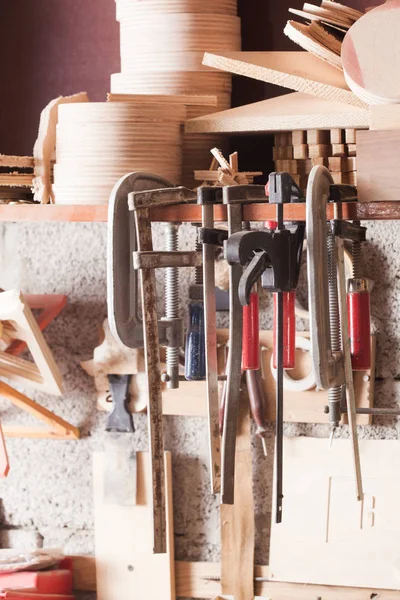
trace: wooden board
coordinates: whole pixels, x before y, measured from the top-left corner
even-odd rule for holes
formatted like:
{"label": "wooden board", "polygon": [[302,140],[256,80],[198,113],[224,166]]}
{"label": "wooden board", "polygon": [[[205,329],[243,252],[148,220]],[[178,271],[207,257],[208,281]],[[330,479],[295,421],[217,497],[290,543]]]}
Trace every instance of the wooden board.
{"label": "wooden board", "polygon": [[223,133],[246,132],[266,132],[291,130],[349,128],[366,128],[369,124],[369,116],[368,111],[338,102],[316,98],[304,93],[293,93],[285,96],[270,99],[221,112],[215,113],[187,121],[185,127],[186,133],[205,133],[210,132]]}
{"label": "wooden board", "polygon": [[400,0],[392,0],[370,11],[355,23],[345,37],[342,46],[342,57],[344,72],[348,85],[361,100],[369,104],[387,104],[400,102],[400,88],[398,74],[400,67],[400,54],[397,50],[400,25]]}
{"label": "wooden board", "polygon": [[34,198],[39,202],[45,204],[54,202],[54,196],[52,190],[52,164],[55,158],[56,136],[56,129],[58,121],[58,111],[61,104],[89,102],[89,99],[86,93],[80,93],[71,96],[61,97],[51,101],[43,110],[40,117],[38,136],[34,146],[35,177],[34,184]]}
{"label": "wooden board", "polygon": [[400,491],[400,475],[398,467],[400,456],[400,442],[385,440],[360,440],[360,452],[363,472],[364,498],[361,503],[356,500],[350,440],[334,440],[332,448],[328,451],[328,439],[300,438],[285,438],[284,453],[284,496],[283,523],[279,525],[272,524],[270,563],[271,580],[332,585],[341,585],[391,589],[398,589],[400,585],[400,557],[398,545],[400,526],[400,514],[398,508],[398,499]]}
{"label": "wooden board", "polygon": [[308,52],[231,52],[215,54],[205,53],[203,64],[220,70],[285,87],[326,99],[365,108],[365,104],[349,91],[343,75],[339,70],[323,62]]}
{"label": "wooden board", "polygon": [[359,131],[357,137],[357,157],[358,179],[358,197],[360,202],[385,201],[400,201],[400,181],[398,175],[400,167],[400,131]]}
{"label": "wooden board", "polygon": [[34,157],[16,156],[12,156],[0,154],[0,167],[5,167],[28,168],[34,168]]}
{"label": "wooden board", "polygon": [[[324,408],[328,403],[328,392],[312,390],[297,392],[289,391],[286,388],[284,400],[284,422],[328,423]],[[207,416],[206,401],[206,386],[204,382],[181,382],[179,390],[163,390],[163,415]],[[275,421],[275,395],[276,383],[271,371],[272,341],[272,332],[260,330],[261,357],[263,365],[264,381],[264,388],[267,399],[267,418],[271,421]],[[357,406],[367,408],[373,406],[374,390],[374,374],[375,366],[373,363],[371,372],[354,372]],[[291,375],[298,378],[304,378],[310,371],[310,357],[308,353],[297,349],[296,356],[296,369]],[[228,330],[218,330],[218,344],[226,344],[228,337]],[[370,425],[371,419],[368,415],[358,415],[357,420],[358,424]],[[302,337],[308,337],[310,334],[298,333]],[[375,353],[375,342],[373,338],[373,358]],[[364,375],[370,377],[370,381],[364,381]],[[190,397],[191,401],[187,402],[186,398]]]}
{"label": "wooden board", "polygon": [[311,26],[293,21],[289,20],[284,28],[284,32],[286,36],[305,50],[311,53],[337,69],[342,70],[342,64],[340,56],[327,47],[318,39],[312,35]]}
{"label": "wooden board", "polygon": [[371,122],[370,127],[371,130],[396,130],[400,129],[400,106],[397,104],[388,104],[386,105],[381,105],[371,106],[370,111]]}
{"label": "wooden board", "polygon": [[[313,600],[317,598],[324,600],[371,600],[371,596],[377,600],[398,600],[398,592],[379,589],[355,588],[331,586],[324,586],[282,583],[267,581],[270,573],[268,566],[255,566],[256,588],[257,595],[268,600]],[[176,586],[177,596],[202,599],[214,598],[221,593],[219,577],[220,573],[220,563],[189,562],[175,561]],[[76,555],[67,557],[73,562],[74,589],[82,591],[96,591],[96,569],[95,558],[90,556]]]}
{"label": "wooden board", "polygon": [[97,452],[94,456],[94,502],[97,575],[97,596],[99,600],[120,600],[125,597],[135,597],[150,600],[175,600],[174,542],[172,508],[172,484],[171,453],[165,453],[165,480],[167,507],[167,553],[154,555],[153,550],[151,497],[151,476],[149,472],[149,461],[147,453],[137,453],[137,506],[119,506],[104,503],[104,454]]}
{"label": "wooden board", "polygon": [[217,106],[217,97],[209,95],[200,96],[198,95],[165,95],[143,94],[117,94],[109,93],[106,98],[110,102],[144,102],[148,103],[155,102],[161,102],[167,104],[182,104],[188,106]]}
{"label": "wooden board", "polygon": [[249,412],[248,395],[242,391],[240,402],[235,459],[235,505],[221,505],[220,509],[221,529],[221,588],[223,593],[233,593],[236,600],[252,600],[254,596],[254,554],[255,534],[252,465],[251,436],[251,425]]}

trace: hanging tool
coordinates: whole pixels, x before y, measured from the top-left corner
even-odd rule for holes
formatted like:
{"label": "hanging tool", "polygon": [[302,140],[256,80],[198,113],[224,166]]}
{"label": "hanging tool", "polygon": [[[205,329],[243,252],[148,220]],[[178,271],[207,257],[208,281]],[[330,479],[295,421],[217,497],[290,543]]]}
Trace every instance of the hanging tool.
{"label": "hanging tool", "polygon": [[[189,287],[189,307],[188,324],[185,351],[185,378],[190,381],[200,381],[206,379],[206,349],[205,326],[204,304],[203,267],[195,267],[195,283]],[[196,252],[202,252],[202,246],[199,240],[199,228],[196,228]]]}
{"label": "hanging tool", "polygon": [[204,322],[205,342],[206,370],[208,413],[211,483],[212,494],[221,492],[221,461],[219,427],[218,372],[217,345],[216,307],[215,286],[215,246],[222,246],[228,235],[227,231],[214,229],[214,204],[222,204],[222,188],[203,186],[197,189],[197,203],[202,206],[202,227],[199,231],[199,241],[203,249],[203,291],[205,324]]}
{"label": "hanging tool", "polygon": [[[288,292],[283,292],[283,299],[284,325],[283,369],[287,370],[294,369],[295,365],[295,359],[296,319],[295,310],[296,294],[296,290]],[[277,320],[278,306],[277,301],[278,297],[277,294],[273,294],[274,300],[273,344],[273,367],[276,371],[277,365],[277,333],[278,325]],[[278,225],[276,221],[266,221],[266,228],[272,230],[276,230]],[[269,184],[266,188],[266,192],[269,197]]]}
{"label": "hanging tool", "polygon": [[[277,496],[276,519],[280,523],[282,516],[282,467],[283,445],[283,380],[284,312],[283,293],[293,291],[297,286],[304,235],[304,224],[297,224],[290,230],[285,227],[283,221],[283,203],[302,201],[302,194],[288,173],[272,173],[270,177],[269,186],[270,202],[277,205],[277,226],[276,230],[238,231],[231,233],[226,245],[226,257],[235,275],[236,292],[233,296],[230,318],[231,328],[241,320],[241,305],[248,306],[253,285],[262,277],[262,287],[277,293],[277,347],[278,376],[277,387],[277,434],[276,438],[277,476]],[[224,436],[226,443],[223,447],[223,466],[227,471],[228,493],[223,501],[233,500],[230,484],[234,464],[232,456],[232,439],[227,436],[226,423],[233,430],[232,424],[227,417],[229,404],[235,404],[235,395],[231,395],[234,390],[229,385],[229,376],[235,368],[237,359],[234,351],[229,354],[227,406],[224,425]],[[236,339],[229,344],[235,348],[236,354],[241,348],[241,338],[235,330]],[[247,190],[242,190],[242,196],[247,197],[252,196],[249,188],[262,186],[247,186]],[[228,195],[227,189],[233,192],[235,188],[225,188],[224,193]],[[262,187],[262,195],[265,202],[265,191]],[[246,267],[242,275],[242,267]],[[232,418],[234,412],[231,406]]]}
{"label": "hanging tool", "polygon": [[[145,173],[138,172],[125,175],[115,186],[110,197],[108,216],[107,264],[107,297],[109,325],[114,337],[124,345],[130,348],[143,348],[143,325],[139,300],[140,291],[138,281],[138,273],[133,267],[133,252],[137,251],[137,246],[134,213],[129,211],[128,204],[128,194],[135,191],[139,191],[164,188],[173,188],[172,184],[158,176]],[[158,320],[158,326],[160,345],[164,347],[168,346],[169,340],[179,337],[182,324],[177,320],[164,319]]]}
{"label": "hanging tool", "polygon": [[[258,284],[256,284],[250,293],[249,304],[243,307],[243,333],[242,337],[243,341],[242,354],[242,371],[255,371],[260,369],[260,355],[259,332],[259,305]],[[246,222],[243,227],[243,229],[250,230],[250,223]]]}
{"label": "hanging tool", "polygon": [[325,167],[319,166],[312,170],[308,181],[306,214],[307,218],[307,243],[310,322],[312,350],[312,357],[318,388],[329,390],[329,416],[332,427],[331,440],[336,427],[340,424],[341,413],[342,387],[346,388],[347,411],[352,443],[357,495],[358,501],[363,499],[361,468],[356,423],[356,412],[348,321],[344,264],[344,239],[359,242],[365,241],[366,229],[345,221],[333,220],[327,228],[326,217],[326,206],[328,201],[333,201],[337,212],[342,201],[358,199],[355,187],[334,185],[331,174]]}
{"label": "hanging tool", "polygon": [[[155,268],[198,266],[202,264],[202,256],[195,252],[153,252],[151,221],[149,211],[151,207],[186,203],[196,198],[193,192],[185,188],[171,188],[129,193],[128,197],[129,209],[134,210],[138,251],[133,253],[133,268],[140,270],[146,372],[149,392],[148,413],[149,438],[153,496],[154,553],[166,553],[165,489],[161,384],[160,353],[158,322],[156,307],[156,287]],[[170,348],[183,347],[183,335],[178,338],[168,340]]]}
{"label": "hanging tool", "polygon": [[[165,320],[171,320],[175,323],[179,318],[179,271],[177,267],[169,267],[165,269]],[[166,378],[167,388],[171,389],[175,389],[179,388],[179,362],[180,346],[167,346],[166,351]],[[179,245],[178,237],[179,231],[179,223],[167,223],[165,227],[165,248],[166,252],[177,252]]]}
{"label": "hanging tool", "polygon": [[131,375],[109,375],[108,379],[113,402],[113,409],[107,419],[106,428],[107,434],[105,457],[104,490],[105,503],[125,506],[131,506],[136,504],[136,454],[132,447],[132,434],[135,432],[132,415],[128,409],[129,393],[129,388],[131,380]]}
{"label": "hanging tool", "polygon": [[[370,338],[371,326],[370,294],[368,286],[368,280],[363,276],[362,261],[362,243],[355,239],[352,244],[353,271],[352,278],[347,281],[347,301],[352,364],[353,371],[362,371],[371,369],[371,342]],[[355,222],[355,226],[360,226],[360,222]]]}
{"label": "hanging tool", "polygon": [[[226,404],[224,414],[224,419],[222,443],[221,486],[221,503],[226,504],[234,504],[234,483],[236,435],[240,393],[241,376],[243,321],[242,306],[240,302],[238,293],[240,281],[242,274],[242,268],[240,264],[232,262],[229,268],[229,293],[230,315],[229,336],[230,344],[227,369]],[[265,202],[264,186],[240,186],[228,186],[223,188],[223,202],[227,205],[228,223],[228,243],[232,235],[241,233],[243,219],[242,208],[244,203]]]}

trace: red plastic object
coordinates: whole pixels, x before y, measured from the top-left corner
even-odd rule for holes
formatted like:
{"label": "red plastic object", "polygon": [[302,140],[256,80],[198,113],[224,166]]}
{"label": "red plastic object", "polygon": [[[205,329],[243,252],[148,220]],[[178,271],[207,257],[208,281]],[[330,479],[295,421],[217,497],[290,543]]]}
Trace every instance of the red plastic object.
{"label": "red plastic object", "polygon": [[[8,476],[10,469],[8,454],[3,431],[0,424],[0,478],[5,478]],[[1,575],[0,577],[0,583],[1,581]]]}
{"label": "red plastic object", "polygon": [[252,292],[250,295],[250,301],[249,305],[243,307],[243,336],[242,359],[242,370],[258,370],[260,367],[259,332],[259,297],[257,292]]}
{"label": "red plastic object", "polygon": [[75,596],[71,595],[52,594],[48,594],[41,592],[35,593],[37,592],[18,590],[9,590],[0,593],[0,598],[7,600],[75,600]]}
{"label": "red plastic object", "polygon": [[[295,306],[296,292],[294,291],[283,293],[284,309],[284,339],[283,362],[283,369],[294,369],[295,365],[295,345],[296,329]],[[277,294],[274,294],[274,317],[273,340],[273,365],[276,370],[277,366]]]}
{"label": "red plastic object", "polygon": [[366,291],[349,292],[347,296],[348,319],[349,325],[349,332],[351,347],[352,366],[354,371],[362,371],[371,369],[371,350],[370,299],[370,292]]}
{"label": "red plastic object", "polygon": [[44,571],[25,571],[10,573],[0,574],[0,590],[17,591],[22,593],[24,589],[30,594],[40,594],[67,595],[72,594],[73,586],[72,571],[64,569],[56,569]]}

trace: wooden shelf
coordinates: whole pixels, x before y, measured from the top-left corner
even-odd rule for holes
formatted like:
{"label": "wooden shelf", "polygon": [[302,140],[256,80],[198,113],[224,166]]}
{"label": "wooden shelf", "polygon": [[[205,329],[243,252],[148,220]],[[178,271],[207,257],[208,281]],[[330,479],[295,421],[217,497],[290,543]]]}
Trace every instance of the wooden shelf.
{"label": "wooden shelf", "polygon": [[108,214],[108,206],[104,205],[98,206],[91,205],[87,206],[75,205],[49,205],[20,204],[18,205],[0,205],[0,222],[106,222]]}
{"label": "wooden shelf", "polygon": [[[107,222],[108,216],[108,206],[91,206],[70,205],[66,206],[54,205],[22,205],[0,205],[0,222]],[[335,218],[334,211],[336,206],[337,213],[336,217],[340,219],[357,220],[400,220],[400,201],[396,202],[346,203],[340,205],[327,205],[327,220]],[[151,209],[151,220],[155,222],[167,222],[171,221],[201,223],[201,207],[196,205],[177,205]],[[244,220],[255,221],[264,221],[274,219],[276,215],[276,206],[267,204],[253,204],[243,207]],[[284,218],[288,221],[305,221],[305,204],[285,204],[284,211]],[[218,204],[215,208],[215,222],[227,220],[226,207]]]}

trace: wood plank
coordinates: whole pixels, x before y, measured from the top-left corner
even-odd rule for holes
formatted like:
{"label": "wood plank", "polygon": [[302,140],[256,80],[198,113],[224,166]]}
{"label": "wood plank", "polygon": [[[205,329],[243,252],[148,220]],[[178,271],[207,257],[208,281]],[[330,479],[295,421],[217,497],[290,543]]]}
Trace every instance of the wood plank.
{"label": "wood plank", "polygon": [[0,154],[0,167],[28,168],[33,169],[34,165],[34,157],[20,156],[6,155]]}
{"label": "wood plank", "polygon": [[356,171],[357,167],[356,157],[347,157],[343,158],[339,157],[328,157],[328,167],[331,172],[342,172],[346,173],[352,171]]}
{"label": "wood plank", "polygon": [[366,128],[369,124],[369,113],[362,108],[351,106],[332,100],[327,100],[316,98],[304,93],[295,93],[279,97],[207,115],[186,121],[185,128],[186,133],[223,133],[246,132],[270,132],[284,130],[324,129],[347,128]]}
{"label": "wood plank", "polygon": [[52,354],[34,317],[22,294],[14,289],[9,291],[0,293],[0,321],[13,321],[16,339],[25,341],[32,356],[33,362],[3,353],[0,357],[0,371],[7,377],[18,382],[31,385],[47,393],[58,396],[62,395],[62,376]]}
{"label": "wood plank", "polygon": [[342,73],[337,69],[323,62],[318,58],[307,52],[225,52],[221,53],[205,53],[203,64],[220,70],[270,83],[330,100],[337,101],[359,107],[366,107],[365,103],[361,101],[349,90]]}
{"label": "wood plank", "polygon": [[235,505],[221,505],[220,509],[221,529],[221,587],[222,593],[233,593],[236,600],[252,600],[254,596],[254,553],[255,535],[251,440],[251,428],[248,397],[246,392],[242,391],[240,400],[235,459]]}
{"label": "wood plank", "polygon": [[334,36],[321,35],[320,30],[312,30],[310,25],[308,25],[291,20],[289,20],[284,29],[284,34],[295,43],[299,45],[304,50],[306,50],[335,68],[341,70],[342,68],[340,54],[334,51],[322,42],[320,38],[323,38],[329,42],[333,40],[332,46],[336,45]]}
{"label": "wood plank", "polygon": [[292,146],[305,144],[307,141],[307,132],[305,131],[298,131],[298,130],[292,132],[292,139],[291,144],[294,145]]}
{"label": "wood plank", "polygon": [[[107,222],[108,206],[84,206],[70,205],[66,206],[48,205],[21,205],[0,205],[0,222]],[[338,218],[350,220],[400,220],[400,203],[395,201],[385,202],[347,203],[340,207]],[[150,215],[152,222],[201,222],[201,207],[194,205],[184,205],[180,206],[169,206],[152,209]],[[254,204],[244,207],[244,219],[251,221],[264,221],[274,219],[276,215],[276,209],[273,205]],[[284,205],[284,219],[288,221],[305,221],[305,208],[304,204],[295,203]],[[227,222],[226,207],[221,205],[215,207],[215,222]],[[334,219],[334,209],[332,205],[327,206],[327,220]]]}
{"label": "wood plank", "polygon": [[400,131],[396,130],[394,131],[361,131],[357,136],[357,163],[358,167],[357,171],[359,198],[360,202],[383,201],[400,201],[400,181],[398,175],[400,168]]}
{"label": "wood plank", "polygon": [[[270,600],[312,600],[319,598],[326,600],[370,600],[374,598],[381,600],[398,600],[399,592],[376,589],[356,588],[282,583],[267,581],[256,581],[256,593],[263,598]],[[177,596],[199,599],[209,599],[221,594],[220,578],[220,563],[192,562],[175,561],[176,587]],[[70,556],[73,562],[74,574],[74,589],[78,591],[96,591],[96,562],[93,556]],[[269,566],[255,566],[255,578],[268,578],[270,574]]]}
{"label": "wood plank", "polygon": [[330,144],[330,132],[326,130],[311,129],[307,131],[307,142],[309,145],[314,144]]}
{"label": "wood plank", "polygon": [[308,145],[306,144],[301,144],[303,145],[293,146],[293,158],[296,160],[304,160],[308,158]]}
{"label": "wood plank", "polygon": [[332,152],[331,156],[336,157],[346,157],[347,155],[347,146],[344,144],[333,144],[332,147]]}
{"label": "wood plank", "polygon": [[167,505],[167,552],[163,554],[153,554],[152,517],[151,499],[152,489],[149,457],[146,453],[137,453],[137,506],[121,506],[104,503],[104,453],[94,453],[94,500],[97,577],[97,592],[99,600],[118,600],[129,596],[154,600],[160,599],[175,600],[174,540],[172,510],[172,480],[171,453],[165,453],[165,481]]}
{"label": "wood plank", "polygon": [[[388,104],[386,105],[378,105],[370,107],[370,115],[371,117],[370,130],[396,130],[400,129],[400,106],[397,104]],[[348,143],[353,143],[349,141]]]}
{"label": "wood plank", "polygon": [[157,103],[161,102],[167,104],[181,104],[189,106],[217,106],[218,103],[217,96],[207,95],[166,95],[144,94],[125,94],[107,93],[107,101],[112,102],[134,102]]}
{"label": "wood plank", "polygon": [[400,455],[400,442],[390,440],[360,440],[360,451],[363,474],[364,496],[362,502],[357,502],[354,486],[354,478],[350,440],[335,439],[329,451],[327,439],[299,438],[285,438],[284,456],[285,480],[284,494],[285,498],[283,523],[279,525],[272,524],[270,562],[270,580],[330,585],[379,588],[391,590],[399,588],[398,567],[398,534],[400,527],[400,517],[397,500],[400,489],[400,477],[398,466]]}
{"label": "wood plank", "polygon": [[327,158],[332,155],[332,145],[316,144],[314,145],[309,145],[308,150],[309,159],[310,158]]}

